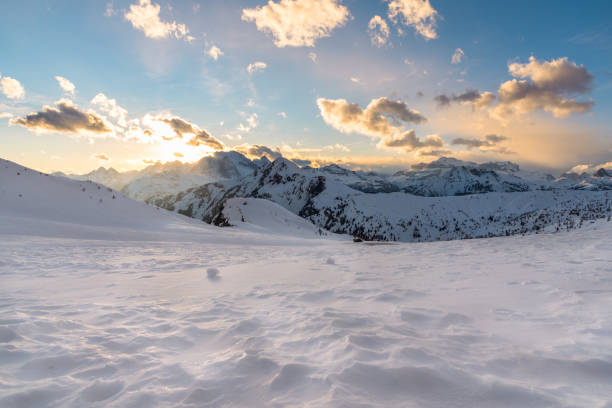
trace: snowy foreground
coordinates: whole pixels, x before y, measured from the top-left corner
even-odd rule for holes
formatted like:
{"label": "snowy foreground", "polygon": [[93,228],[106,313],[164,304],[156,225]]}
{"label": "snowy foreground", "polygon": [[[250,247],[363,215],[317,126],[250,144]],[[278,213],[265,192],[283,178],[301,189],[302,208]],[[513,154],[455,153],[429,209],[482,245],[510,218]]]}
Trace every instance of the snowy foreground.
{"label": "snowy foreground", "polygon": [[[18,184],[0,171],[0,407],[464,407],[612,407],[612,222],[586,223],[581,229],[562,233],[420,244],[356,244],[342,237],[308,238],[308,228],[286,213],[266,207],[235,210],[247,222],[235,228],[220,229],[119,196],[98,186],[21,172]],[[249,225],[248,214],[280,214],[287,222]],[[292,224],[299,233],[291,234]]]}

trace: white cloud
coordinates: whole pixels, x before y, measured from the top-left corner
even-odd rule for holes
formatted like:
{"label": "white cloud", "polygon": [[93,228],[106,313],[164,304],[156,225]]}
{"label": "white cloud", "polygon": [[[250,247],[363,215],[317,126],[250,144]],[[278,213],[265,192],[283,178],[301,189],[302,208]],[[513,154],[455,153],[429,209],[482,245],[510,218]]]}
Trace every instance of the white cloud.
{"label": "white cloud", "polygon": [[501,84],[498,90],[498,96],[499,104],[493,109],[494,116],[501,117],[507,116],[513,113],[523,114],[539,110],[543,110],[552,113],[554,117],[567,117],[574,113],[582,114],[589,111],[594,103],[592,100],[578,101],[570,96],[576,94],[584,94],[590,91],[593,77],[584,67],[570,61],[565,57],[549,61],[539,62],[533,55],[526,64],[514,63],[509,65],[509,73],[516,78]]}
{"label": "white cloud", "polygon": [[267,68],[267,64],[263,62],[256,62],[249,64],[246,69],[249,74],[255,73],[256,72],[265,70]]}
{"label": "white cloud", "polygon": [[460,64],[465,54],[463,50],[461,48],[457,48],[453,54],[451,59],[451,63],[454,64]]}
{"label": "white cloud", "polygon": [[360,81],[360,79],[356,77],[351,77],[350,80],[354,83],[359,83]]}
{"label": "white cloud", "polygon": [[112,1],[106,4],[105,14],[103,14],[107,17],[110,17],[116,14],[117,13],[115,9],[114,11],[114,6]]}
{"label": "white cloud", "polygon": [[244,132],[248,133],[249,132],[258,126],[258,124],[257,120],[258,116],[255,112],[250,115],[246,119],[247,124],[240,123],[237,128],[238,131]]}
{"label": "white cloud", "polygon": [[278,115],[282,117],[284,119],[288,118],[287,117],[287,114],[284,112],[279,112]]}
{"label": "white cloud", "polygon": [[438,148],[443,146],[444,144],[443,140],[436,134],[429,135],[422,139],[418,138],[414,130],[409,130],[402,133],[389,135],[382,138],[376,147],[381,148],[400,148],[406,151],[412,151],[425,148]]}
{"label": "white cloud", "polygon": [[612,162],[606,162],[608,163],[603,163],[595,165],[585,164],[580,164],[573,167],[566,172],[570,173],[575,173],[580,174],[585,173],[595,173],[601,169],[612,171]]}
{"label": "white cloud", "polygon": [[384,19],[377,15],[376,15],[368,22],[368,31],[370,38],[372,44],[377,47],[381,47],[388,43],[390,32],[387,22]]}
{"label": "white cloud", "polygon": [[224,55],[224,54],[220,48],[214,45],[213,45],[204,53],[206,54],[216,61],[219,59],[219,56]]}
{"label": "white cloud", "polygon": [[129,11],[125,13],[125,18],[138,30],[142,31],[146,37],[154,39],[160,39],[172,36],[178,39],[183,38],[188,41],[194,40],[189,34],[189,30],[185,24],[179,24],[175,21],[169,22],[165,22],[160,19],[160,6],[148,0],[139,0],[139,3],[131,5]]}
{"label": "white cloud", "polygon": [[9,119],[13,117],[13,114],[8,112],[0,112],[0,119]]}
{"label": "white cloud", "polygon": [[572,173],[581,174],[589,170],[590,166],[587,164],[581,164],[573,167],[569,170],[568,169],[568,173]]}
{"label": "white cloud", "polygon": [[401,23],[408,26],[412,26],[417,32],[427,40],[437,38],[436,25],[436,21],[438,13],[431,5],[429,0],[389,0],[388,17],[395,23]]}
{"label": "white cloud", "polygon": [[310,58],[313,63],[316,63],[317,59],[317,57],[318,57],[316,53],[312,52],[311,52],[308,54],[309,60]]}
{"label": "white cloud", "polygon": [[324,147],[323,149],[328,150],[337,150],[345,152],[350,152],[350,148],[342,144],[337,143],[339,144],[329,145]]}
{"label": "white cloud", "polygon": [[117,125],[124,129],[128,127],[128,123],[127,118],[128,111],[122,107],[118,105],[115,99],[111,99],[107,98],[104,94],[99,93],[89,102],[95,106],[101,111],[109,115]]}
{"label": "white cloud", "polygon": [[413,123],[423,123],[427,119],[417,111],[408,108],[405,102],[392,100],[383,97],[372,100],[364,110],[356,103],[349,103],[344,99],[333,100],[322,98],[316,100],[323,119],[327,124],[344,133],[355,133],[377,138],[382,138],[394,134],[401,133],[403,129],[399,124],[400,122]]}
{"label": "white cloud", "polygon": [[19,81],[13,78],[9,77],[0,77],[0,88],[2,92],[7,98],[12,99],[23,99],[25,96],[25,90]]}
{"label": "white cloud", "polygon": [[56,76],[55,78],[58,82],[63,91],[72,95],[74,95],[75,91],[75,86],[72,82],[65,78],[61,76]]}
{"label": "white cloud", "polygon": [[242,21],[254,21],[258,30],[273,34],[274,42],[277,47],[294,46],[314,46],[317,39],[330,36],[334,29],[345,24],[350,15],[348,9],[336,0],[281,0],[277,2],[270,0],[266,5],[251,9],[243,9],[242,14]]}

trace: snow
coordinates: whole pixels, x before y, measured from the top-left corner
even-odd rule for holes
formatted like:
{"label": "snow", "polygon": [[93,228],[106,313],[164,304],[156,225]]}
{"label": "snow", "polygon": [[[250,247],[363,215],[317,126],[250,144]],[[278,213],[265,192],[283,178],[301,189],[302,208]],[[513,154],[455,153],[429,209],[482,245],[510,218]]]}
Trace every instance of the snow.
{"label": "snow", "polygon": [[303,237],[304,238],[319,238],[323,236],[330,238],[344,239],[348,239],[349,237],[332,234],[316,226],[309,221],[298,216],[277,204],[268,200],[253,198],[231,198],[226,201],[223,210],[223,214],[227,221],[233,226],[237,226],[242,230],[247,230],[267,234],[276,234]]}
{"label": "snow", "polygon": [[[406,244],[357,243],[295,235],[295,222],[237,223],[235,227],[217,228],[122,197],[111,200],[110,193],[91,184],[43,175],[3,161],[0,173],[0,407],[488,407],[609,407],[612,400],[612,222],[598,221],[569,232],[472,240]],[[234,208],[269,215],[272,207],[255,201]]]}

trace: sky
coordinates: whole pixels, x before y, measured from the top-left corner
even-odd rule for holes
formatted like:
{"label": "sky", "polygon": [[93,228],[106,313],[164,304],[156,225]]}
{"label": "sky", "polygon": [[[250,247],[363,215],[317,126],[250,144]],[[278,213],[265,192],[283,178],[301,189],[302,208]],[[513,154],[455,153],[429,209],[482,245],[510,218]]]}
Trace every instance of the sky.
{"label": "sky", "polygon": [[468,0],[208,0],[117,0],[111,1],[25,0],[0,4],[0,157],[40,170],[84,173],[101,166],[125,171],[142,168],[158,161],[195,161],[218,150],[237,150],[251,158],[281,156],[315,167],[335,163],[356,169],[391,172],[445,156],[474,161],[513,161],[525,168],[563,171],[612,165],[612,1],[527,1],[499,2]]}

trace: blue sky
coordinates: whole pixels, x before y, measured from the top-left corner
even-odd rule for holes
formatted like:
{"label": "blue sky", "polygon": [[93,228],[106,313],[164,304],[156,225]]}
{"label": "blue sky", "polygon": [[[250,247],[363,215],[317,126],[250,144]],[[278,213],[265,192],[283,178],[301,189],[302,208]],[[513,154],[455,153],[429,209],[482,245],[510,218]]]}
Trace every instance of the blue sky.
{"label": "blue sky", "polygon": [[[151,161],[194,160],[215,150],[236,148],[251,155],[271,151],[318,165],[335,162],[358,168],[393,170],[446,155],[475,161],[512,160],[527,167],[566,170],[576,165],[596,165],[612,161],[612,62],[612,3],[605,1],[576,2],[536,1],[505,2],[420,0],[364,1],[351,0],[193,1],[132,0],[107,2],[43,1],[4,2],[0,8],[0,81],[5,80],[0,97],[0,150],[2,157],[43,170],[86,171],[102,165],[125,170],[142,167]],[[85,115],[94,115],[109,125],[101,132],[76,125],[67,129],[43,122],[46,106],[57,109],[60,98]],[[312,44],[279,45],[279,35],[296,35],[301,17],[326,30],[325,35],[312,34]],[[159,8],[158,22],[165,35],[156,37],[146,30],[156,21],[146,20],[141,28],[127,16],[132,7]],[[126,111],[127,126],[118,126],[108,104],[92,104],[92,99],[100,93]],[[373,44],[368,24],[377,15],[390,31],[383,44]],[[503,98],[500,93],[502,83],[524,80],[524,87]],[[193,126],[193,133],[180,134],[167,123],[173,117]],[[283,21],[271,21],[267,9],[272,6],[284,7]],[[55,76],[62,76],[75,86],[75,93],[62,91]],[[408,18],[406,12],[426,10],[435,20]],[[465,96],[468,89],[491,94],[492,101]],[[246,67],[257,62],[265,62],[265,69],[249,73]],[[275,34],[264,28],[280,23],[285,31]],[[216,60],[206,53],[214,45],[222,52]],[[452,102],[442,106],[434,98],[443,94]],[[421,23],[435,32],[435,38],[426,38]],[[25,95],[21,95],[6,77],[19,82]],[[410,112],[418,112],[423,119],[404,120]],[[462,57],[454,65],[450,59],[460,48]],[[252,10],[256,18],[244,19],[245,10]],[[357,116],[345,116],[356,107],[362,109]],[[327,16],[316,12],[329,6]],[[399,10],[394,18],[391,13],[393,4]],[[329,11],[339,12],[336,22]],[[566,108],[572,99],[580,104]],[[374,128],[374,120],[386,126]]]}

